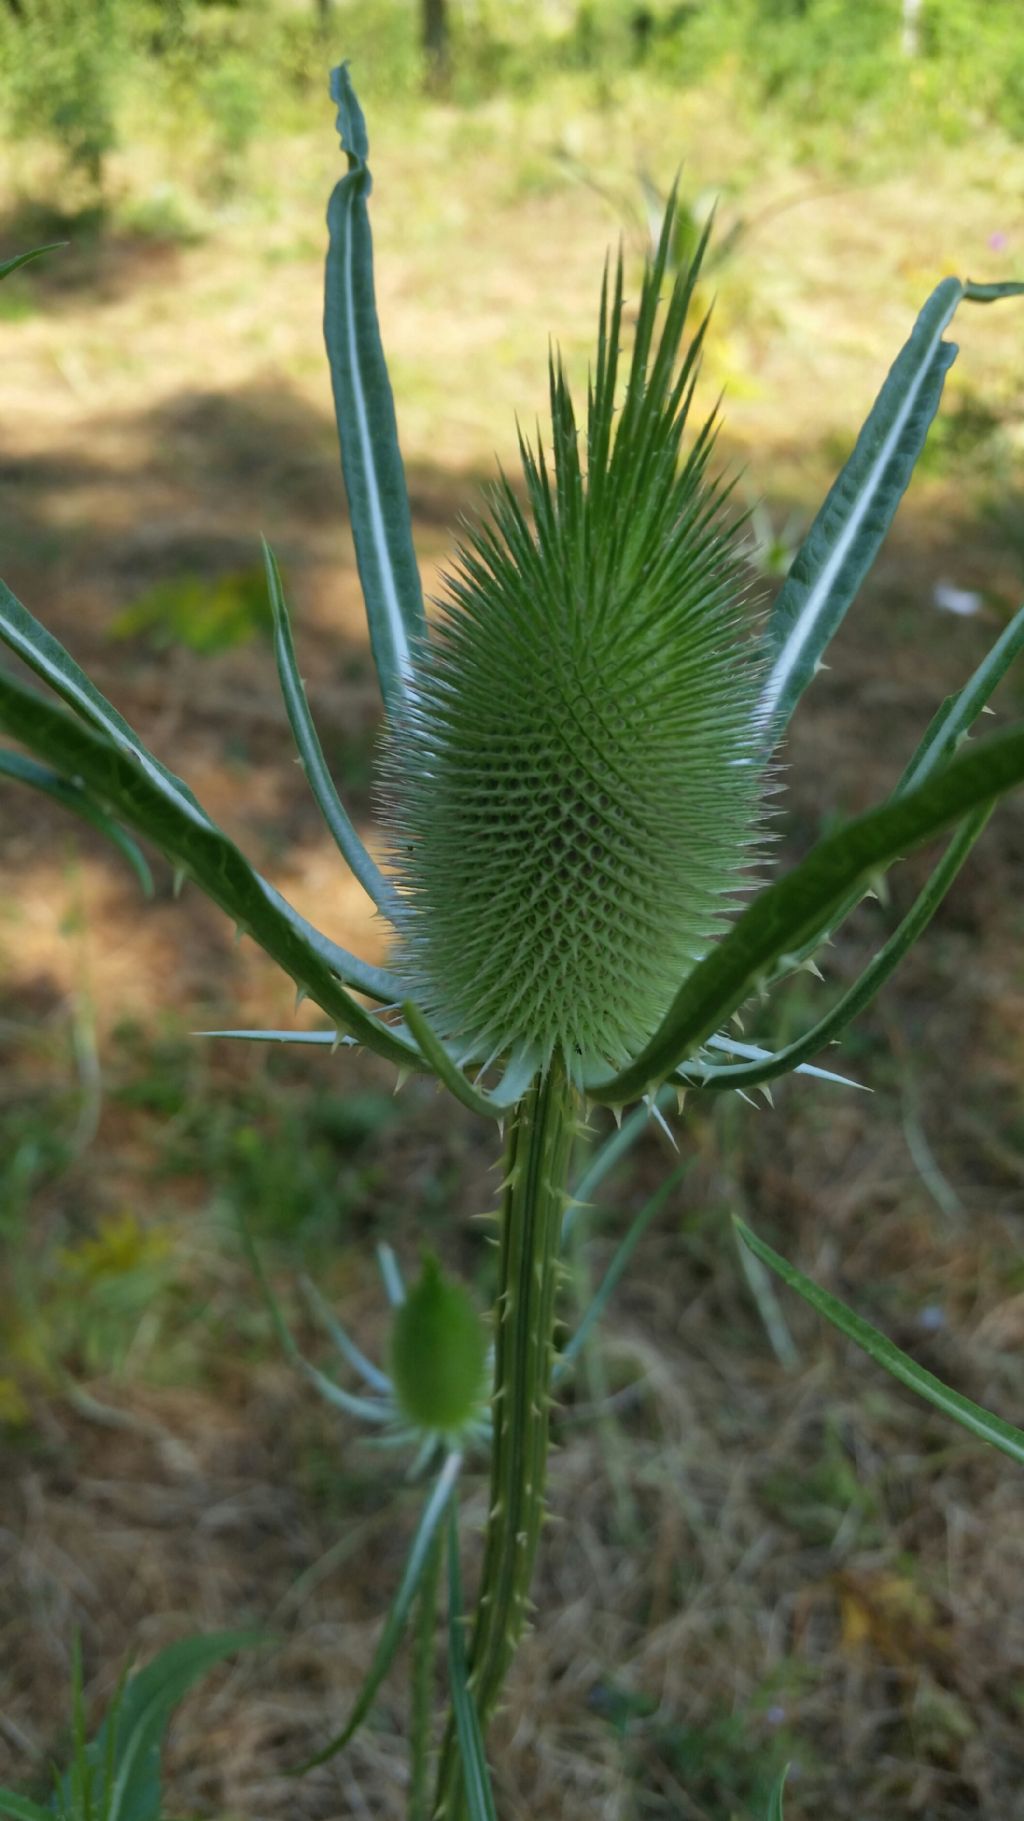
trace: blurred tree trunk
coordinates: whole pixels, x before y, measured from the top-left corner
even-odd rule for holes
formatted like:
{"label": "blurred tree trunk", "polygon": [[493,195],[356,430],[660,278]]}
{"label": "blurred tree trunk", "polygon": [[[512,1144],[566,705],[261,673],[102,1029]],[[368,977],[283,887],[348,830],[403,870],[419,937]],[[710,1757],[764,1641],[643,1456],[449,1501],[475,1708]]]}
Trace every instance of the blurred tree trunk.
{"label": "blurred tree trunk", "polygon": [[902,11],[902,27],[901,40],[904,54],[909,57],[918,56],[920,49],[920,26],[922,7],[922,0],[903,0]]}
{"label": "blurred tree trunk", "polygon": [[428,87],[435,90],[443,88],[446,84],[450,68],[450,44],[447,0],[422,0],[421,25],[421,39],[426,65],[426,79]]}
{"label": "blurred tree trunk", "polygon": [[330,0],[315,0],[315,5],[321,32],[326,33],[329,24],[330,8]]}

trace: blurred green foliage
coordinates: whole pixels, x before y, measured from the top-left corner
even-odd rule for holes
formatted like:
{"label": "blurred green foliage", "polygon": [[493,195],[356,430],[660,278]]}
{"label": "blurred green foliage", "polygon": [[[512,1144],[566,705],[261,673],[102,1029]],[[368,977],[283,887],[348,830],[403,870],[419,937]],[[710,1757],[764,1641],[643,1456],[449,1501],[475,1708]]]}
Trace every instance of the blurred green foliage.
{"label": "blurred green foliage", "polygon": [[[608,95],[627,70],[676,88],[714,82],[739,109],[777,114],[797,152],[841,163],[871,139],[896,147],[937,138],[958,143],[987,123],[1024,139],[1024,14],[1015,0],[924,0],[909,44],[903,0],[654,0],[448,0],[443,82],[453,99],[469,106],[494,94],[529,92],[561,73],[597,78]],[[438,65],[423,48],[424,0],[233,0],[0,0],[0,132],[10,143],[45,142],[58,149],[68,172],[87,189],[100,190],[109,153],[141,130],[172,131],[198,145],[214,196],[236,187],[256,136],[298,124],[338,56],[354,61],[367,99],[393,102],[438,88]]]}
{"label": "blurred green foliage", "polygon": [[111,622],[110,637],[117,639],[143,636],[158,649],[180,644],[202,656],[211,656],[247,642],[259,631],[269,634],[273,624],[262,571],[248,568],[211,579],[189,574],[160,581],[124,610]]}

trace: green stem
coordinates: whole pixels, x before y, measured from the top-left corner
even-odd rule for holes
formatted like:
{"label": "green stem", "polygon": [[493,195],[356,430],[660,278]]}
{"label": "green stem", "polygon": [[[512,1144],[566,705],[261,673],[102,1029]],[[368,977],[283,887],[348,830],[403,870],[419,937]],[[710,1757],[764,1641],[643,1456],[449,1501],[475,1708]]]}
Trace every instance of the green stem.
{"label": "green stem", "polygon": [[430,1804],[428,1791],[437,1597],[442,1543],[440,1528],[430,1549],[419,1593],[416,1625],[413,1640],[411,1674],[410,1779],[408,1821],[429,1821]]}
{"label": "green stem", "polygon": [[[543,1515],[549,1428],[550,1388],[561,1225],[566,1204],[568,1175],[578,1116],[577,1096],[557,1058],[516,1108],[509,1137],[501,1219],[495,1360],[494,1421],[490,1500],[481,1584],[470,1654],[470,1682],[482,1728],[488,1725],[525,1623],[530,1585]],[[463,1808],[456,1742],[449,1723],[439,1766],[435,1821],[461,1821]]]}

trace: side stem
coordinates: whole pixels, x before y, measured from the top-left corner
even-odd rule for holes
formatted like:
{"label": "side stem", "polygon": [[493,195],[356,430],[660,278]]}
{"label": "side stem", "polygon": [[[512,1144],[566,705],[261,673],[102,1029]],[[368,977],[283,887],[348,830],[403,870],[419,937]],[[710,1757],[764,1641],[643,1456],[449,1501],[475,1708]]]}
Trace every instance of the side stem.
{"label": "side stem", "polygon": [[[509,1139],[501,1218],[495,1357],[494,1424],[490,1501],[481,1584],[470,1652],[470,1682],[482,1728],[487,1726],[524,1627],[533,1568],[543,1516],[549,1433],[550,1385],[561,1226],[567,1199],[568,1174],[578,1119],[577,1096],[558,1057],[515,1109]],[[435,1821],[461,1821],[463,1810],[459,1766],[453,1728],[449,1725],[442,1753],[435,1806]]]}
{"label": "side stem", "polygon": [[410,1739],[410,1780],[408,1821],[429,1821],[430,1810],[429,1789],[430,1750],[437,1600],[443,1529],[439,1530],[431,1545],[418,1598],[418,1610],[412,1648]]}

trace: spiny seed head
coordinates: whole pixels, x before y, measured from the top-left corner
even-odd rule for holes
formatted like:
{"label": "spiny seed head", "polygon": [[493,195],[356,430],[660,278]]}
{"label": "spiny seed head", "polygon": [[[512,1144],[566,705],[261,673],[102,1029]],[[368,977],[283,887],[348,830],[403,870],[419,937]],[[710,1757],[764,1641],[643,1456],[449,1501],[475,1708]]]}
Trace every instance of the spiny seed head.
{"label": "spiny seed head", "polygon": [[397,1404],[403,1416],[416,1427],[451,1435],[459,1432],[478,1414],[486,1396],[487,1360],[486,1336],[480,1319],[465,1288],[444,1276],[435,1256],[426,1255],[419,1280],[396,1312],[391,1337],[391,1375]]}
{"label": "spiny seed head", "polygon": [[644,277],[630,367],[620,405],[616,381],[623,314],[622,263],[602,294],[598,347],[582,437],[561,363],[551,367],[552,459],[520,439],[529,514],[503,476],[483,523],[468,533],[436,624],[416,655],[408,710],[391,731],[384,758],[385,806],[401,903],[398,960],[419,1003],[463,1055],[482,1061],[526,1050],[542,1065],[558,1049],[575,1075],[590,1065],[621,1065],[650,1037],[682,979],[712,940],[749,861],[763,783],[757,710],[761,657],[742,615],[742,558],[721,485],[707,477],[716,426],[711,419],[681,453],[705,323],[681,349],[698,266],[675,279],[656,333],[671,222]]}

